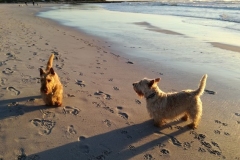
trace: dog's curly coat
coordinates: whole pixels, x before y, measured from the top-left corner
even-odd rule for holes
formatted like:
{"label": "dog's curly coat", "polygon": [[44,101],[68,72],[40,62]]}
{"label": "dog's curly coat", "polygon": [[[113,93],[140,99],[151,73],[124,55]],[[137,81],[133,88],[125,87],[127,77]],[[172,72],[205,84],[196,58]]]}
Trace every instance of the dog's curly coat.
{"label": "dog's curly coat", "polygon": [[52,67],[54,56],[52,53],[48,61],[47,66],[45,72],[41,67],[40,70],[41,86],[40,90],[43,100],[47,106],[60,106],[62,105],[63,91],[63,87],[57,74],[53,69]]}
{"label": "dog's curly coat", "polygon": [[189,118],[193,120],[189,127],[195,129],[198,125],[202,115],[202,102],[200,98],[204,91],[206,84],[207,75],[204,75],[201,80],[198,89],[194,90],[184,90],[180,92],[170,93],[166,93],[159,89],[157,84],[160,80],[160,78],[153,79],[149,79],[145,78],[137,82],[133,83],[133,87],[135,91],[140,97],[146,97],[147,109],[151,118],[153,118],[155,126],[161,127],[165,122],[165,120],[173,120],[182,117],[183,120],[187,121]]}

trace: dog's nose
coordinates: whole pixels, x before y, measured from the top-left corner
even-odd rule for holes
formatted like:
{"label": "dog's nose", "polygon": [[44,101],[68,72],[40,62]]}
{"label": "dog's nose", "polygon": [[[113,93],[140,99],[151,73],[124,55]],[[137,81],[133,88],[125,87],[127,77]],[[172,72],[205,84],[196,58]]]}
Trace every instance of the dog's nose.
{"label": "dog's nose", "polygon": [[135,84],[136,83],[131,84],[134,86]]}
{"label": "dog's nose", "polygon": [[47,88],[43,87],[42,86],[41,90],[46,93],[47,92]]}

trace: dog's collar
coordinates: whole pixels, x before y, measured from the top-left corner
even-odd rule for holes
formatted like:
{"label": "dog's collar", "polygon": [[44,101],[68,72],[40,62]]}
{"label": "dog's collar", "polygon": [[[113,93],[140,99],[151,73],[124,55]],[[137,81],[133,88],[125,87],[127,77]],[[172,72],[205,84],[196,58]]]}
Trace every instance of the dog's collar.
{"label": "dog's collar", "polygon": [[156,94],[155,92],[151,94],[147,97],[145,98],[148,99],[153,98]]}

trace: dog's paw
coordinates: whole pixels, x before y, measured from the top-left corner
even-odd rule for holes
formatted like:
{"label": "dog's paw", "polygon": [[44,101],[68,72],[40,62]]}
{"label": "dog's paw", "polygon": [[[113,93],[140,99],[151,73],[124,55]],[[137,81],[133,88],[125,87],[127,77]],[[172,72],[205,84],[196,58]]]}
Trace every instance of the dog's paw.
{"label": "dog's paw", "polygon": [[197,129],[197,126],[193,123],[192,123],[187,126],[192,129]]}
{"label": "dog's paw", "polygon": [[56,102],[55,105],[57,107],[61,107],[62,105],[62,103],[60,102]]}
{"label": "dog's paw", "polygon": [[154,126],[160,128],[164,125],[158,122],[154,122]]}

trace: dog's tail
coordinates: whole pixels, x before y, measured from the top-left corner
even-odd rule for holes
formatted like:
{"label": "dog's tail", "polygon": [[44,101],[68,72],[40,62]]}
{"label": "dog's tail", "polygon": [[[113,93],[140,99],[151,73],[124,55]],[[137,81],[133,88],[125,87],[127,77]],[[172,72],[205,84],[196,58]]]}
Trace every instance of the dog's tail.
{"label": "dog's tail", "polygon": [[48,71],[52,68],[54,56],[54,54],[51,54],[51,55],[47,63],[46,71]]}
{"label": "dog's tail", "polygon": [[200,81],[199,88],[195,91],[196,95],[200,95],[198,96],[202,95],[206,86],[207,74],[205,74]]}

